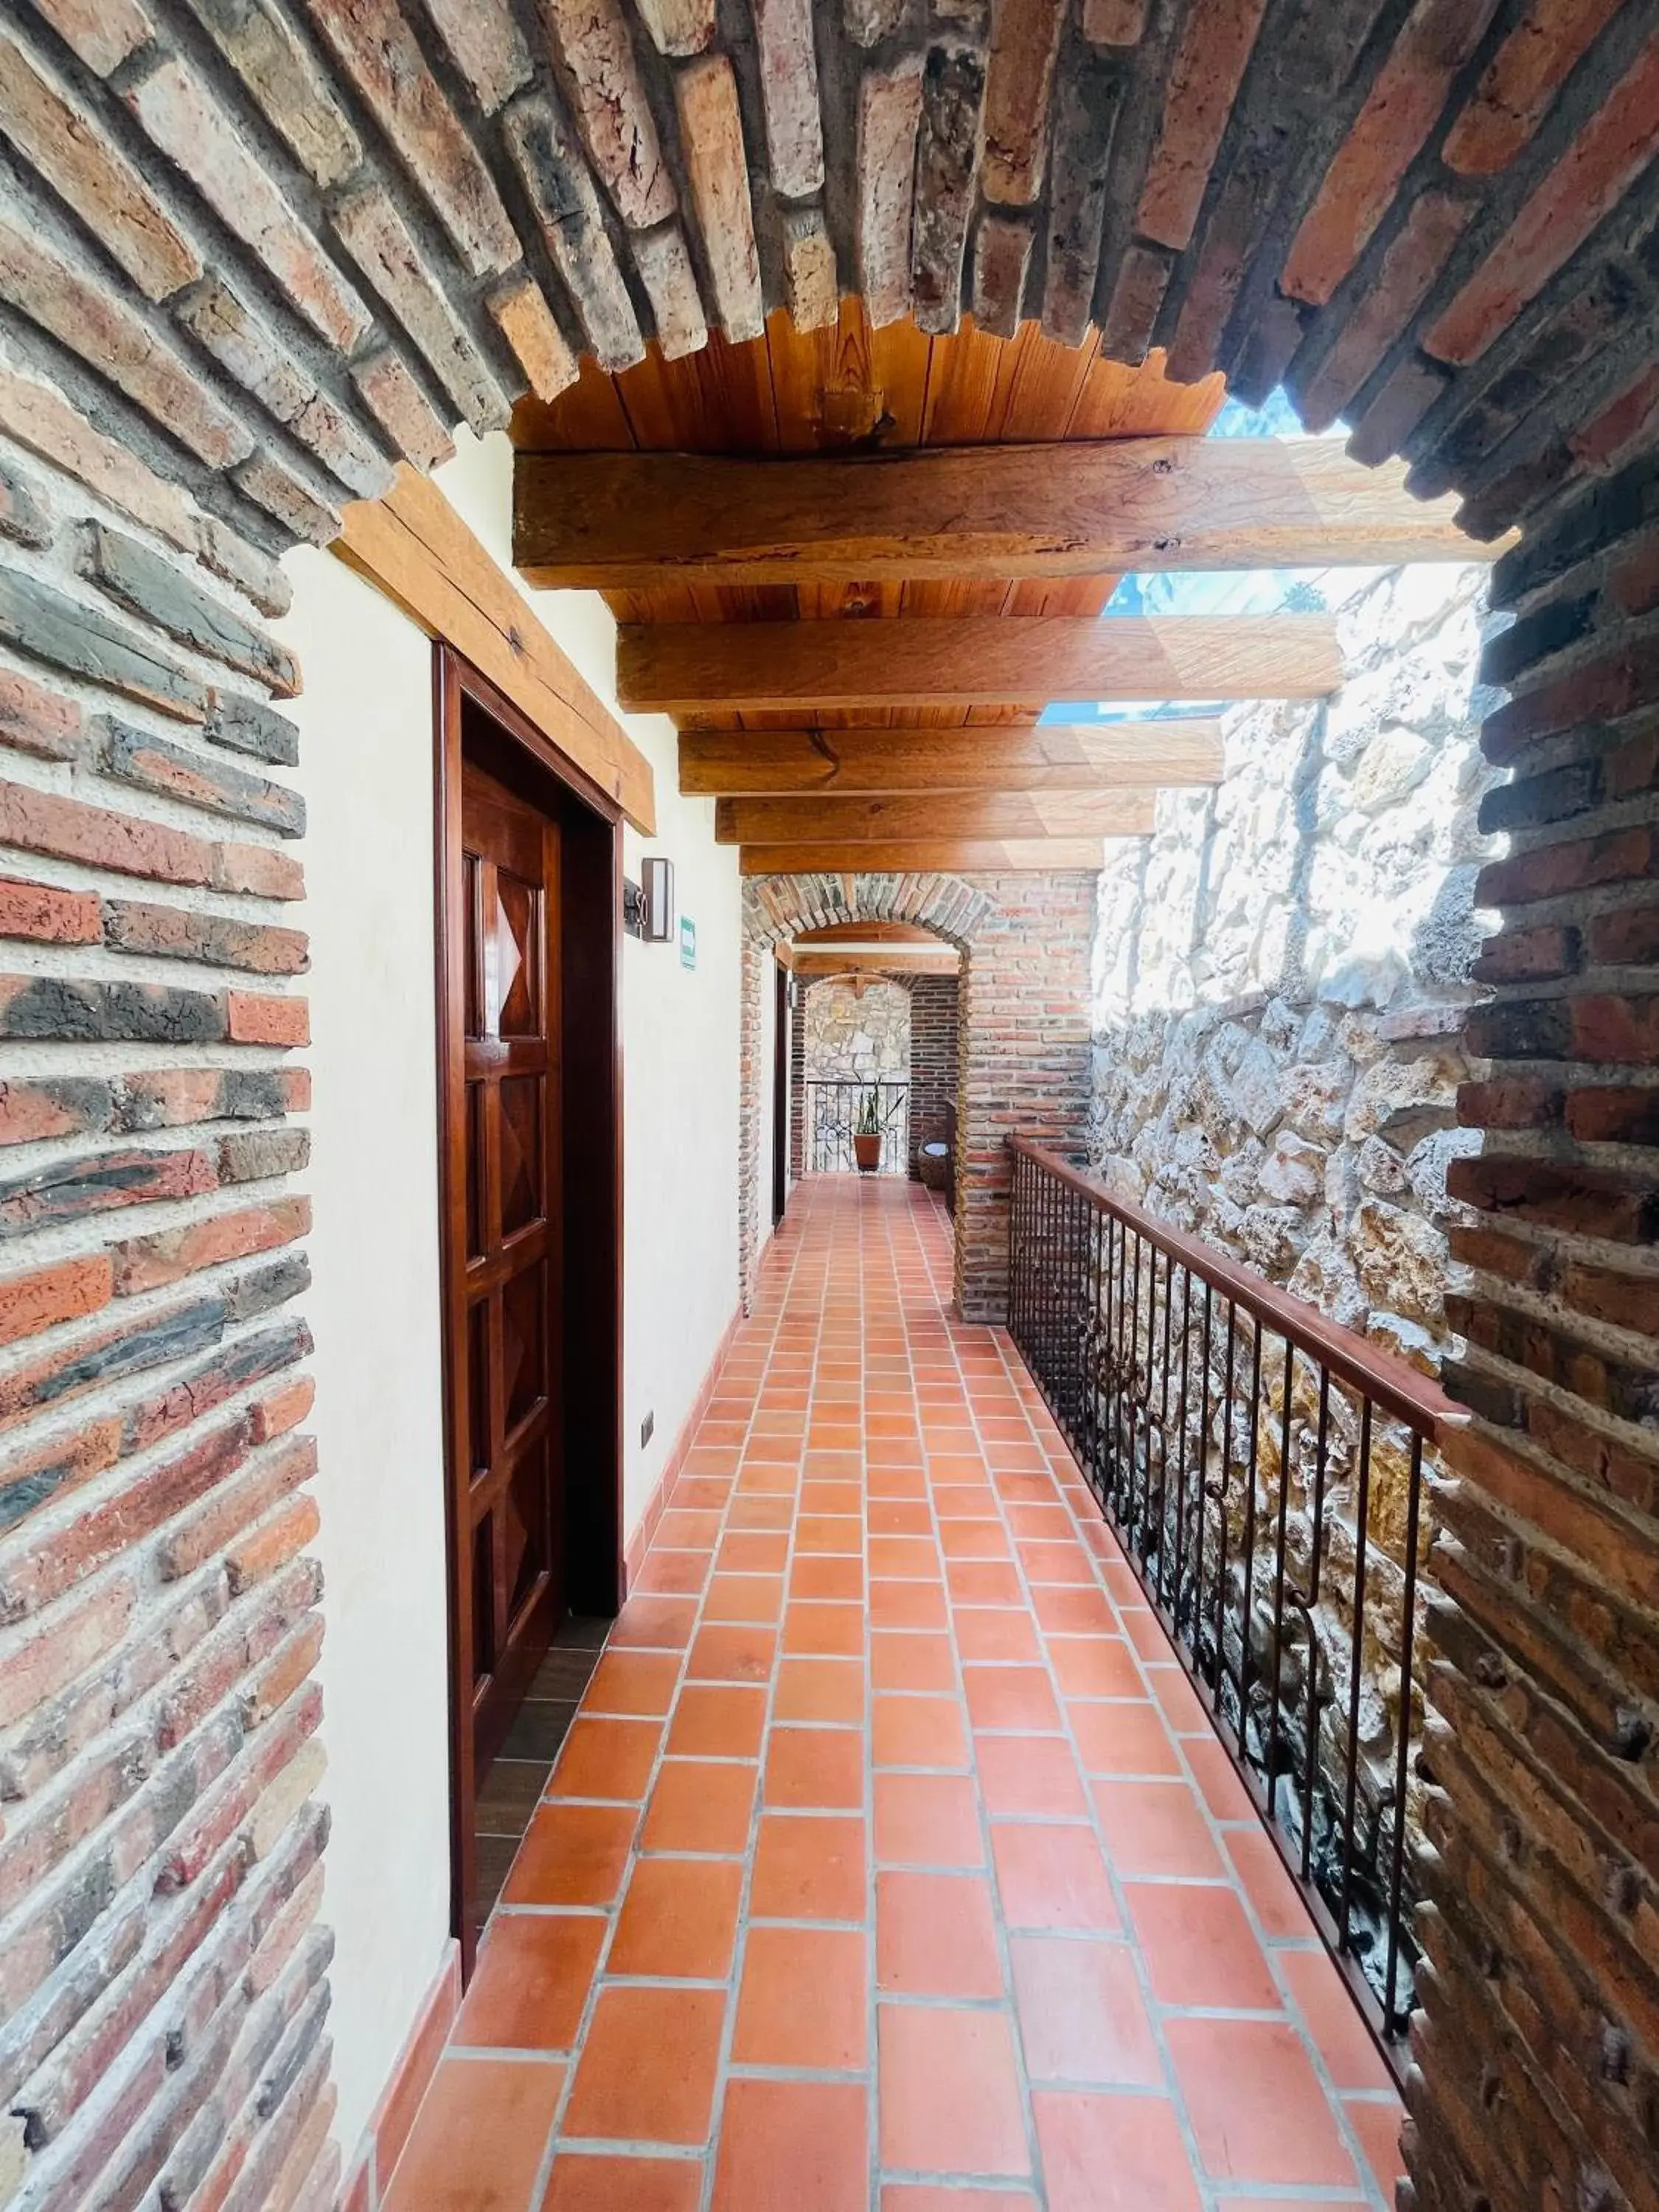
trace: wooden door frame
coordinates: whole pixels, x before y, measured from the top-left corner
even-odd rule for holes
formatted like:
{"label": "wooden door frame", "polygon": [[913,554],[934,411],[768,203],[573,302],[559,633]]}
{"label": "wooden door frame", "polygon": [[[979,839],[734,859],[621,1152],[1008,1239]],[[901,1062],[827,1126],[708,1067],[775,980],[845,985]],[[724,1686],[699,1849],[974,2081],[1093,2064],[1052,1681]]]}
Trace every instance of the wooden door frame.
{"label": "wooden door frame", "polygon": [[477,1936],[471,1923],[476,1802],[471,1717],[470,1623],[462,1616],[469,1578],[458,1570],[470,1456],[452,1379],[465,1325],[464,1268],[454,1265],[457,1211],[466,1200],[452,1172],[452,1023],[459,1018],[455,970],[461,951],[450,925],[460,890],[463,733],[468,703],[487,718],[529,781],[540,782],[562,830],[560,942],[563,999],[562,1113],[564,1263],[567,1284],[580,1292],[562,1300],[567,1582],[572,1610],[601,1616],[618,1610],[623,1597],[623,1316],[622,846],[620,807],[488,680],[444,641],[434,641],[434,835],[438,1186],[442,1319],[453,1930],[460,1943],[463,1976],[470,1975]]}

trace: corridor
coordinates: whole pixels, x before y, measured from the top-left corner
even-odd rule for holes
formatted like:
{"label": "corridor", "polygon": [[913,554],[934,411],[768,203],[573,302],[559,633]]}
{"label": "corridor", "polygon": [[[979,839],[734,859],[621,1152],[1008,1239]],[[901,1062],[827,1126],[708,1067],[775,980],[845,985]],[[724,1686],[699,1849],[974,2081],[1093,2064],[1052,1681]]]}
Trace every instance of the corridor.
{"label": "corridor", "polygon": [[951,1227],[935,1200],[906,1182],[826,1176],[799,1186],[641,1576],[599,1663],[484,1938],[475,1979],[384,2202],[402,2212],[1316,2212],[1392,2203],[1400,2108],[1381,2065],[1182,1674],[1006,1340],[950,1320]]}

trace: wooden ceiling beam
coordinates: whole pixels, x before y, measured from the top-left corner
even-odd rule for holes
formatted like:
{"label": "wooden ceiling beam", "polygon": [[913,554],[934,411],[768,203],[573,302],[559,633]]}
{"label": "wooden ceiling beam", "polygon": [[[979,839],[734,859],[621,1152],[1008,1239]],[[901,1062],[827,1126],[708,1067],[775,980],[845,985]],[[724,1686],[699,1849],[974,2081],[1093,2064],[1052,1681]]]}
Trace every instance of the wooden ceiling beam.
{"label": "wooden ceiling beam", "polygon": [[683,794],[722,797],[954,791],[1080,791],[1218,783],[1224,773],[1221,725],[1215,720],[1151,719],[1119,723],[929,730],[911,728],[683,732],[679,741],[679,787]]}
{"label": "wooden ceiling beam", "polygon": [[867,844],[852,843],[763,844],[743,847],[738,858],[743,877],[823,873],[851,876],[861,873],[927,872],[1098,872],[1103,866],[1103,842],[1098,836],[1013,840],[951,838],[906,839]]}
{"label": "wooden ceiling beam", "polygon": [[1368,469],[1335,441],[1145,437],[1097,441],[909,450],[782,459],[677,453],[519,453],[514,470],[514,562],[534,586],[641,591],[673,584],[871,583],[915,579],[1052,579],[1137,570],[1224,570],[1493,558],[1499,546],[1477,544],[1455,524],[1455,496],[1425,502],[1406,490],[1403,463]]}
{"label": "wooden ceiling beam", "polygon": [[617,632],[617,690],[624,709],[679,714],[991,705],[1055,699],[1193,701],[1321,697],[1337,689],[1343,672],[1334,623],[1328,616],[1283,614],[1227,617],[1110,617],[1053,616],[623,625]]}
{"label": "wooden ceiling beam", "polygon": [[1060,793],[984,792],[892,797],[721,799],[715,806],[715,836],[719,842],[745,845],[815,842],[846,844],[892,841],[907,836],[1010,839],[1146,835],[1153,826],[1155,796],[1152,793]]}

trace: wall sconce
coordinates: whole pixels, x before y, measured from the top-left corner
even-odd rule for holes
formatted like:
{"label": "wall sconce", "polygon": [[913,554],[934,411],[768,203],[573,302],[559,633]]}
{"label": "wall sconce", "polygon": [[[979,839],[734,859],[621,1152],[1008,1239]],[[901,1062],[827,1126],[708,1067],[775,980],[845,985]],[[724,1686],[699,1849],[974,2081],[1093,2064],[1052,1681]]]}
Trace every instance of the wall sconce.
{"label": "wall sconce", "polygon": [[642,937],[646,942],[665,943],[671,940],[675,927],[673,863],[664,856],[647,857],[642,863]]}

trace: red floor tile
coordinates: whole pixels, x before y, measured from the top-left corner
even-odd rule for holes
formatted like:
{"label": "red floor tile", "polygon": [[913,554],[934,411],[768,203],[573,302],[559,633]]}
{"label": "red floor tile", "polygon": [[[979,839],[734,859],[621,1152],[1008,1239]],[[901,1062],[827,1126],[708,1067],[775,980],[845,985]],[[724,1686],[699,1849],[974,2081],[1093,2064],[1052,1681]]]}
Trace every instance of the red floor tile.
{"label": "red floor tile", "polygon": [[750,1905],[750,1918],[861,1920],[866,1916],[867,1888],[864,1822],[857,1816],[763,1814],[754,1862]]}
{"label": "red floor tile", "polygon": [[1306,1951],[1281,1948],[1276,1954],[1277,1966],[1339,2091],[1393,2090],[1393,2079],[1337,1968],[1322,1948]]}
{"label": "red floor tile", "polygon": [[1145,1958],[1153,1996],[1163,2005],[1280,2012],[1283,2002],[1242,1905],[1231,1887],[1171,1883],[1129,1883],[1126,1890],[1133,1933]]}
{"label": "red floor tile", "polygon": [[1175,2107],[1167,2099],[1148,2096],[1106,2096],[1040,2090],[1032,2098],[1050,2212],[1201,2212],[1202,2201],[1190,2166]]}
{"label": "red floor tile", "polygon": [[637,1861],[623,1901],[606,1964],[608,1975],[681,1979],[722,1979],[730,1972],[744,1868],[738,1861],[647,1857]]}
{"label": "red floor tile", "polygon": [[726,1998],[723,1991],[608,1985],[601,1990],[579,2063],[562,2128],[565,2136],[612,2142],[701,2144],[708,2136]]}
{"label": "red floor tile", "polygon": [[850,1729],[773,1727],[764,1772],[763,1801],[769,1809],[847,1809],[862,1807],[864,1800],[865,1747],[861,1735]]}
{"label": "red floor tile", "polygon": [[867,2097],[862,2085],[738,2080],[728,2086],[714,2182],[712,2212],[776,2212],[786,2203],[791,2212],[866,2212],[869,2194]]}
{"label": "red floor tile", "polygon": [[748,1845],[757,1770],[750,1765],[665,1759],[652,1795],[640,1833],[641,1845],[648,1850],[741,1854]]}
{"label": "red floor tile", "polygon": [[547,2146],[567,2071],[562,2063],[453,2057],[440,2063],[381,2202],[386,2212],[432,2212],[433,2207],[465,2205],[470,2212],[524,2212]]}
{"label": "red floor tile", "polygon": [[883,2166],[907,2172],[1001,2176],[1025,2174],[1030,2169],[1024,2118],[1009,2021],[999,2012],[885,2003],[878,2008],[880,2146]]}
{"label": "red floor tile", "polygon": [[874,1778],[874,1832],[877,1861],[879,1865],[979,1869],[985,1860],[978,1801],[970,1778],[963,1775],[881,1772]]}
{"label": "red floor tile", "polygon": [[1164,1875],[1200,1879],[1221,1876],[1223,1867],[1201,1807],[1184,1782],[1096,1782],[1091,1786],[1110,1862],[1120,1877]]}
{"label": "red floor tile", "polygon": [[1110,1941],[1082,1942],[1057,1936],[1014,1935],[1009,1943],[1018,2011],[1028,2069],[1033,2081],[1119,2086],[1160,2086],[1164,2073],[1131,1945]]}
{"label": "red floor tile", "polygon": [[1353,2185],[1354,2168],[1304,2046],[1293,2028],[1284,2023],[1178,2018],[1165,2021],[1166,2039],[1208,2176],[1217,2180],[1347,2187]]}
{"label": "red floor tile", "polygon": [[639,1817],[637,1807],[569,1805],[544,1801],[533,1815],[506,1885],[505,1901],[519,1905],[604,1905],[611,1903],[619,1892]]}
{"label": "red floor tile", "polygon": [[774,1721],[826,1721],[862,1727],[865,1714],[866,1674],[862,1661],[832,1658],[785,1658],[778,1668],[774,1713]]}
{"label": "red floor tile", "polygon": [[563,2151],[557,2156],[540,2212],[699,2212],[702,2164],[684,2160],[646,2159]]}
{"label": "red floor tile", "polygon": [[1069,1745],[1060,1737],[1036,1738],[981,1736],[975,1740],[975,1759],[986,1808],[994,1815],[1088,1819],[1089,1808]]}
{"label": "red floor tile", "polygon": [[804,1929],[756,1926],[747,1935],[732,2051],[736,2064],[808,2069],[858,2069],[866,2063],[868,1994],[866,1938],[862,1930]]}
{"label": "red floor tile", "polygon": [[878,1874],[876,1895],[877,1984],[881,1995],[999,1999],[1004,1994],[989,1885],[981,1876],[893,1869]]}
{"label": "red floor tile", "polygon": [[733,1685],[688,1683],[680,1692],[673,1711],[665,1750],[670,1757],[705,1757],[742,1759],[758,1758],[766,1718],[766,1692],[760,1687]]}
{"label": "red floor tile", "polygon": [[1061,1728],[1060,1712],[1044,1668],[1016,1665],[969,1666],[963,1668],[963,1686],[972,1726],[975,1731],[992,1730],[1033,1735],[1056,1734]]}
{"label": "red floor tile", "polygon": [[507,1913],[494,1917],[451,2039],[455,2045],[547,2050],[568,2050],[576,2036],[605,1932],[605,1921],[592,1914]]}
{"label": "red floor tile", "polygon": [[580,1713],[570,1728],[547,1788],[550,1797],[639,1801],[644,1797],[661,1742],[662,1731],[659,1722],[587,1717]]}
{"label": "red floor tile", "polygon": [[1005,1920],[1010,1928],[1066,1929],[1099,1934],[1115,1933],[1120,1923],[1110,1882],[1092,1828],[1069,1825],[998,1824],[992,1828],[992,1850]]}
{"label": "red floor tile", "polygon": [[932,1695],[877,1694],[873,1699],[872,1753],[877,1766],[913,1767],[964,1771],[969,1765],[966,1736],[957,1700]]}

